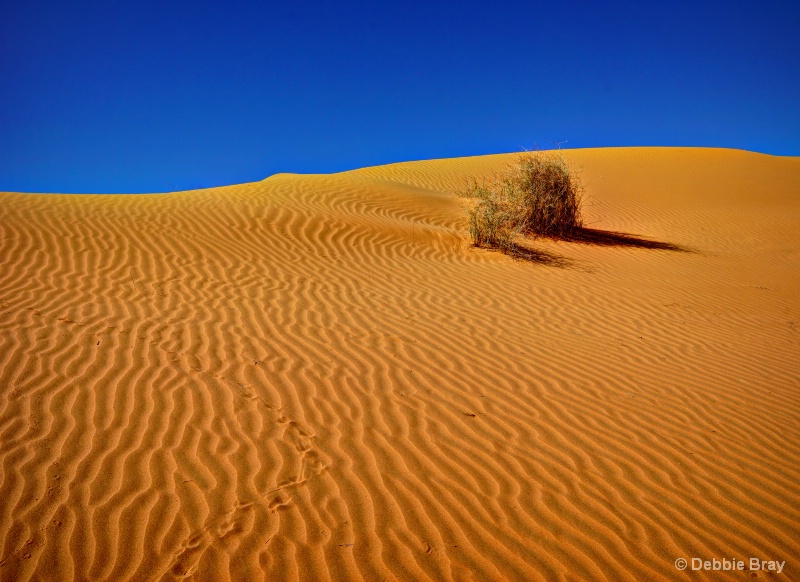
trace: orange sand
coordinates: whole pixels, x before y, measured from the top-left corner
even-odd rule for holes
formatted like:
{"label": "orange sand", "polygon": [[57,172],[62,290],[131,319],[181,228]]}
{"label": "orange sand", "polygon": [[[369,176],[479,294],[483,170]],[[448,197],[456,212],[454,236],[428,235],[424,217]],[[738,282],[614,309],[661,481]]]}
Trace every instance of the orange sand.
{"label": "orange sand", "polygon": [[258,183],[161,195],[0,195],[0,580],[299,580],[451,580],[464,581],[748,579],[751,573],[679,572],[673,562],[680,557],[787,560],[780,580],[800,577],[800,160],[730,150],[673,148],[616,148],[564,151],[587,185],[586,220],[593,229],[626,233],[680,247],[685,251],[571,242],[535,242],[550,258],[537,265],[469,247],[457,190],[469,176],[491,176],[513,162],[514,154],[396,164],[331,175],[276,175]]}

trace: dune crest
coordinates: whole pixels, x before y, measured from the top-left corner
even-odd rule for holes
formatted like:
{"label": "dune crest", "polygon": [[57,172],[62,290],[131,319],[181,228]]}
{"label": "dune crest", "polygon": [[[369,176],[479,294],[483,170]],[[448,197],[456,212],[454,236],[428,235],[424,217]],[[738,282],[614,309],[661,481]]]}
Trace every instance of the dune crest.
{"label": "dune crest", "polygon": [[[729,150],[697,148],[611,148],[563,151],[587,184],[586,236],[572,241],[535,241],[532,246],[551,260],[537,265],[469,247],[457,192],[469,177],[491,177],[512,163],[514,154],[401,163],[329,175],[277,175],[258,183],[160,195],[33,195],[0,192],[0,580],[682,580],[676,558],[786,560],[782,576],[800,580],[800,201],[800,160]],[[718,573],[699,571],[691,579],[714,579]]]}

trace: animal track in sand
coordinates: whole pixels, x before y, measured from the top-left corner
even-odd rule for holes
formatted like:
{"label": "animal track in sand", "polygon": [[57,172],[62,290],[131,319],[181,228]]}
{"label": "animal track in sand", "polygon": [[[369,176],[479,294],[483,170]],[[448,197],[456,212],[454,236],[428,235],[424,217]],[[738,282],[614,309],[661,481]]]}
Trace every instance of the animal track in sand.
{"label": "animal track in sand", "polygon": [[237,501],[233,508],[223,515],[209,519],[204,527],[189,534],[186,541],[181,544],[181,549],[170,563],[169,570],[175,576],[182,579],[190,577],[196,573],[203,554],[216,545],[225,542],[226,537],[237,535],[245,530],[243,525],[249,512],[257,511],[259,507],[269,515],[276,515],[289,508],[293,499],[291,491],[308,484],[309,480],[323,472],[329,464],[313,442],[315,435],[310,429],[285,415],[280,407],[275,407],[249,387],[225,377],[216,376],[234,386],[234,391],[244,399],[265,411],[264,416],[282,427],[275,438],[290,443],[292,447],[300,456],[300,467],[297,474],[280,482],[274,487],[260,494],[257,498],[247,501]]}

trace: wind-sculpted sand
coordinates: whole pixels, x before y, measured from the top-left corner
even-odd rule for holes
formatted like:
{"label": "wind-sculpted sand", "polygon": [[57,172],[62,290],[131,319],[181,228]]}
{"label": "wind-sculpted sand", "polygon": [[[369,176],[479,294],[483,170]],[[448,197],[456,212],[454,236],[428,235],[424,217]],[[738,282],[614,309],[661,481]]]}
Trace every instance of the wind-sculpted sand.
{"label": "wind-sculpted sand", "polygon": [[[472,581],[726,579],[800,579],[800,159],[714,149],[626,148],[564,151],[586,183],[586,230],[572,241],[533,241],[537,261],[520,261],[469,246],[457,192],[470,177],[489,177],[511,164],[514,154],[405,163],[329,175],[277,175],[252,184],[159,195],[0,195],[0,580]],[[782,573],[677,570],[674,560],[697,558],[786,560]]]}

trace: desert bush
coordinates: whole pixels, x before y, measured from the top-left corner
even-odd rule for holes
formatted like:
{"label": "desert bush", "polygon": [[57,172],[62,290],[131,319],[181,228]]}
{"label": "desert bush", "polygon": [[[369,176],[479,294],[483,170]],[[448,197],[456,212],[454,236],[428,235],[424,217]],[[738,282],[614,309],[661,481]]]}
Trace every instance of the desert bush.
{"label": "desert bush", "polygon": [[487,187],[474,185],[470,196],[477,199],[469,212],[469,232],[474,244],[480,247],[495,247],[505,252],[509,252],[514,246],[514,242],[520,231],[515,209],[511,207],[509,198]]}
{"label": "desert bush", "polygon": [[517,248],[517,239],[521,236],[567,237],[582,226],[581,211],[582,186],[562,155],[556,152],[524,152],[508,172],[498,177],[492,182],[480,184],[474,180],[459,194],[472,200],[467,208],[470,235],[475,246],[491,248],[510,254]]}

